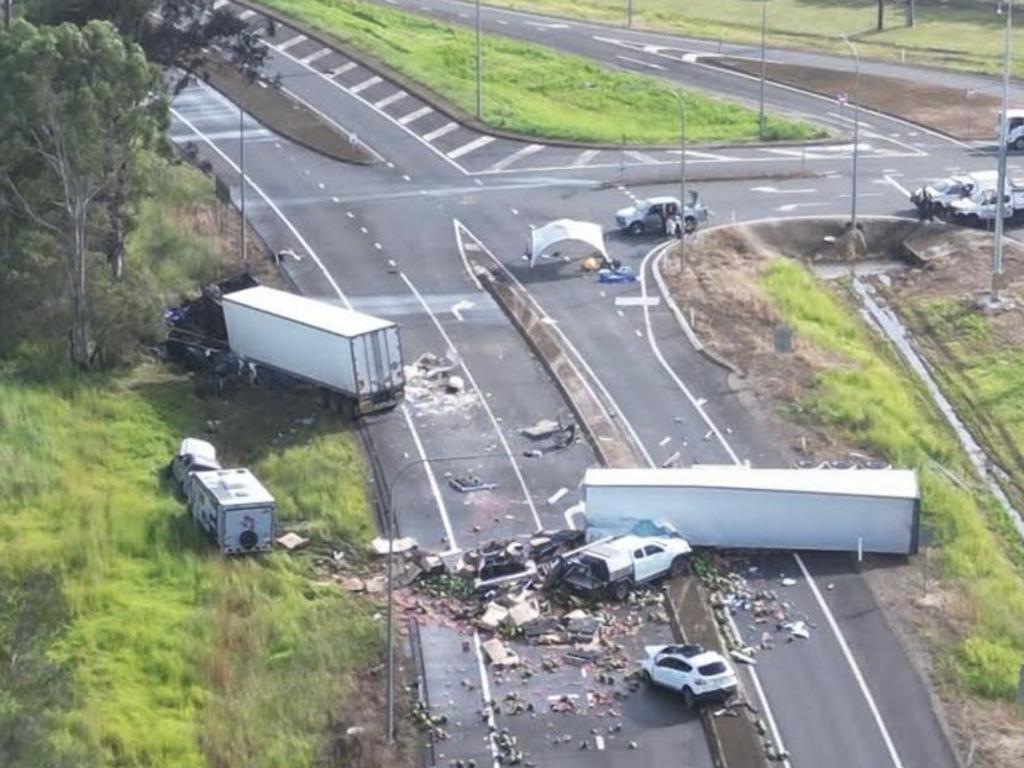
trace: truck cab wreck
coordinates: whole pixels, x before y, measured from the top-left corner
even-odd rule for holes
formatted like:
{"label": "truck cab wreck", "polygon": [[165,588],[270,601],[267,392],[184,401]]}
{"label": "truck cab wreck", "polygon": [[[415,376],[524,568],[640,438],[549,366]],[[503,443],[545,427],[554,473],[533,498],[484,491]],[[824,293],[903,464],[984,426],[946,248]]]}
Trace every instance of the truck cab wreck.
{"label": "truck cab wreck", "polygon": [[602,539],[564,556],[554,565],[546,583],[551,587],[563,586],[572,591],[590,596],[610,595],[617,599],[624,599],[632,588],[667,576],[680,576],[686,572],[691,548],[685,539],[675,536],[644,537],[630,534]]}

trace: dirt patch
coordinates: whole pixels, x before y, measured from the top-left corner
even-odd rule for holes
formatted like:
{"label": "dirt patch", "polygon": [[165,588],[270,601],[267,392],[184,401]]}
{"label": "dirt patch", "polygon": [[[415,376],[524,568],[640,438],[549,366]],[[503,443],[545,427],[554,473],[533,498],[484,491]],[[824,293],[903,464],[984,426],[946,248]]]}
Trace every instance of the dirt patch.
{"label": "dirt patch", "polygon": [[[699,232],[688,252],[686,271],[680,276],[677,253],[670,254],[663,265],[663,276],[684,314],[693,311],[695,333],[711,352],[739,364],[741,373],[729,379],[746,405],[789,455],[813,462],[864,455],[860,447],[843,440],[841,435],[802,421],[798,403],[811,393],[818,373],[848,363],[794,337],[792,353],[777,353],[776,334],[782,320],[759,288],[758,281],[767,263],[775,257],[804,255],[806,262],[855,261],[843,244],[850,239],[841,218],[725,227]],[[866,579],[918,672],[926,682],[937,713],[962,757],[974,749],[974,764],[1002,768],[1020,765],[1024,750],[1019,731],[1019,713],[1013,705],[966,696],[954,686],[942,661],[942,651],[965,637],[973,610],[961,593],[947,587],[927,568],[928,548],[900,565],[868,557]],[[864,220],[864,253],[870,258],[899,258],[907,253],[902,244],[909,239],[916,253],[924,258],[923,265],[888,274],[879,284],[890,296],[908,299],[954,295],[973,298],[986,289],[991,240],[985,233],[900,220]],[[1024,286],[1024,248],[1012,243],[1005,256],[1007,292]],[[1008,313],[1007,326],[1024,326],[1017,312]]]}
{"label": "dirt patch", "polygon": [[[963,140],[993,139],[1001,101],[992,95],[895,78],[861,73],[858,102],[861,106],[892,115]],[[766,67],[768,79],[834,98],[839,94],[847,94],[851,100],[857,90],[855,73],[797,65],[769,62]],[[757,60],[726,57],[705,58],[706,63],[760,77],[762,64]]]}
{"label": "dirt patch", "polygon": [[359,141],[351,141],[347,133],[275,85],[263,82],[250,83],[230,64],[213,60],[207,62],[205,74],[208,82],[236,104],[241,104],[248,113],[273,132],[298,144],[342,162],[364,165],[372,164],[376,159]]}

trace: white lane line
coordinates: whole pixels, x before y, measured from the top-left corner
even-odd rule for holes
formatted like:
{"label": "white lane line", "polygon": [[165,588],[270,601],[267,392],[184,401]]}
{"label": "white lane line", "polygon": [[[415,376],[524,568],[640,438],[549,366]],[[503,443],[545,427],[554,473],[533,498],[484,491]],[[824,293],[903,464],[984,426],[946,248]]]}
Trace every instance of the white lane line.
{"label": "white lane line", "polygon": [[426,142],[430,142],[455,130],[459,127],[457,123],[453,122],[448,122],[448,123],[435,130],[432,131],[422,136],[422,137]]}
{"label": "white lane line", "polygon": [[424,106],[404,115],[398,119],[398,124],[405,126],[433,112],[432,106]]}
{"label": "white lane line", "polygon": [[374,103],[373,106],[378,109],[382,109],[406,97],[408,93],[400,90]]}
{"label": "white lane line", "polygon": [[344,74],[360,66],[355,62],[350,61],[337,67],[329,72],[329,77],[335,77]]}
{"label": "white lane line", "polygon": [[[549,325],[576,359],[566,358],[605,417],[609,419],[613,418],[605,403],[609,403],[618,418],[626,427],[634,443],[648,465],[652,467],[656,466],[634,427],[604,384],[563,331],[558,323],[553,322]],[[553,319],[536,298],[489,248],[464,225],[457,219],[453,219],[457,231],[461,229],[469,236],[492,261],[520,290],[529,300],[543,319],[549,320]],[[463,259],[470,274],[479,287],[479,283],[473,274],[463,252]],[[591,385],[591,381],[600,391],[603,397],[599,397]],[[581,367],[587,376],[580,372]]]}
{"label": "white lane line", "polygon": [[[294,225],[264,191],[246,174],[244,179],[284,224],[317,266],[334,292],[348,309],[352,309],[352,304],[316,253]],[[440,490],[428,461],[424,463],[451,549],[457,548],[447,511],[440,494]],[[170,110],[173,115],[199,137],[236,173],[241,173],[240,168],[192,123],[171,106]],[[423,448],[405,404],[401,406],[405,415],[421,458],[426,458]]]}
{"label": "white lane line", "polygon": [[493,171],[503,170],[519,160],[541,151],[545,149],[545,145],[539,144],[528,144],[507,157],[493,164],[488,170]]}
{"label": "white lane line", "polygon": [[500,768],[499,751],[496,739],[498,731],[495,720],[488,677],[482,651],[482,646],[478,631],[474,628],[473,643],[478,663],[478,669],[481,685],[481,693],[483,700],[483,710],[489,733],[488,738],[491,748],[493,760],[493,768]]}
{"label": "white lane line", "polygon": [[[356,140],[354,134],[325,113],[316,106],[294,92],[284,86],[280,86],[281,90],[290,97],[318,115],[323,120],[336,128],[339,132],[344,134],[354,141]],[[384,161],[384,157],[376,150],[364,141],[357,142],[364,148],[368,150],[379,161]]]}
{"label": "white lane line", "polygon": [[463,241],[462,234],[463,229],[460,223],[457,219],[453,219],[453,224],[458,250],[467,274],[474,284],[478,291],[484,291],[483,287],[471,266],[466,255],[467,248]]}
{"label": "white lane line", "polygon": [[331,53],[331,50],[327,48],[323,48],[300,60],[301,63],[306,65],[325,57]]}
{"label": "white lane line", "polygon": [[662,71],[666,69],[664,66],[657,64],[645,61],[622,55],[616,55],[617,59],[647,68],[658,70]]}
{"label": "white lane line", "polygon": [[903,768],[902,762],[859,667],[830,609],[825,601],[818,587],[798,553],[794,553],[794,557],[808,583],[819,606],[823,612],[868,705],[883,739],[895,768]]}
{"label": "white lane line", "polygon": [[297,34],[296,36],[279,45],[274,46],[278,51],[283,52],[287,51],[288,49],[305,41],[308,38],[302,34]]}
{"label": "white lane line", "polygon": [[580,167],[588,165],[600,152],[600,150],[584,150],[572,163],[572,167]]}
{"label": "white lane line", "polygon": [[212,7],[214,10],[218,10],[228,3],[228,0],[215,0]]}
{"label": "white lane line", "polygon": [[459,355],[459,364],[470,385],[476,393],[493,426],[495,432],[509,460],[535,522],[537,531],[542,530],[543,526],[524,478],[515,457],[499,424],[483,392],[478,385],[467,364],[455,344],[418,290],[405,273],[400,271],[399,275],[417,299],[432,321],[441,336],[452,351]]}
{"label": "white lane line", "polygon": [[[688,157],[713,160],[714,161],[729,161],[733,159],[728,156],[717,154],[694,150],[686,149],[687,158]],[[674,154],[679,154],[681,150],[670,151]]]}
{"label": "white lane line", "polygon": [[901,194],[909,199],[911,197],[911,193],[889,174],[885,174],[883,178],[885,182],[892,186],[901,193]]}
{"label": "white lane line", "polygon": [[442,519],[448,545],[451,550],[457,550],[458,546],[453,531],[447,509],[442,497],[439,485],[425,450],[417,429],[407,406],[402,404],[401,409],[419,455],[434,499]]}
{"label": "white lane line", "polygon": [[[231,140],[238,141],[240,137],[240,133],[237,129],[215,132],[206,134],[211,140],[216,141]],[[277,135],[266,129],[245,129],[245,139],[247,143],[260,139],[266,139]],[[184,141],[192,139],[194,135],[190,132],[183,134],[173,134],[169,137],[174,141]]]}
{"label": "white lane line", "polygon": [[[329,284],[343,302],[351,309],[351,305],[337,283],[327,270],[318,256],[299,231],[262,189],[246,174],[243,178],[249,185],[264,201],[273,212],[277,215],[324,274]],[[216,144],[208,139],[196,126],[173,107],[169,110],[181,122],[198,136],[218,155],[223,159],[234,172],[240,174],[242,170]]]}
{"label": "white lane line", "polygon": [[638,162],[645,164],[656,164],[659,162],[648,155],[638,151],[626,151],[625,155]]}
{"label": "white lane line", "polygon": [[449,152],[448,157],[453,160],[468,154],[493,142],[496,137],[483,135]]}
{"label": "white lane line", "polygon": [[380,76],[375,75],[349,88],[349,91],[354,94],[357,94],[383,81]]}
{"label": "white lane line", "polygon": [[256,10],[248,9],[238,14],[238,19],[245,21],[252,17],[256,15]]}

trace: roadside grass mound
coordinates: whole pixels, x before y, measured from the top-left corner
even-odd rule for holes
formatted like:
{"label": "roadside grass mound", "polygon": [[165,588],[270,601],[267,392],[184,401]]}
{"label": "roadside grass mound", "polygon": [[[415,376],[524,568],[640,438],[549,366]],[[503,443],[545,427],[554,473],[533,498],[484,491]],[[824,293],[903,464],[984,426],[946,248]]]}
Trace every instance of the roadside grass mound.
{"label": "roadside grass mound", "polygon": [[[917,3],[915,27],[906,27],[903,6],[886,2],[883,31],[877,31],[877,2],[873,0],[806,2],[799,0],[771,0],[767,7],[768,46],[815,49],[848,55],[840,35],[846,34],[857,43],[862,56],[991,73],[1002,71],[1002,31],[1006,16],[996,15],[993,4],[981,2],[941,3]],[[671,32],[714,40],[760,45],[761,4],[742,0],[693,0],[682,5],[672,0],[633,0],[633,27]],[[621,25],[626,25],[627,4],[618,0],[492,0],[487,4]],[[1014,47],[1024,44],[1024,31],[1014,31]],[[1024,62],[1014,64],[1017,75],[1024,74]]]}
{"label": "roadside grass mound", "polygon": [[[482,36],[483,71],[482,120],[502,130],[542,138],[610,143],[666,144],[679,142],[679,105],[665,85],[654,79],[604,68],[587,59],[495,35]],[[260,0],[264,5],[319,28],[423,85],[470,116],[476,114],[475,37],[471,30],[355,0]],[[754,110],[690,91],[684,91],[688,139],[693,142],[748,141],[758,139],[758,114]],[[771,116],[767,117],[766,140],[800,140],[824,137],[824,130],[809,124]]]}
{"label": "roadside grass mound", "polygon": [[1019,666],[1024,655],[1024,582],[1000,540],[1006,523],[1004,514],[980,487],[968,490],[955,483],[942,468],[968,479],[971,470],[952,434],[945,427],[918,383],[907,373],[884,342],[871,335],[853,310],[837,295],[823,287],[801,263],[780,257],[765,264],[758,283],[781,317],[805,343],[838,357],[839,364],[818,372],[812,393],[799,402],[804,418],[841,428],[852,442],[881,454],[896,465],[916,467],[920,476],[924,523],[936,536],[945,576],[955,579],[968,596],[972,618],[968,632],[949,657],[948,670],[972,692],[987,697],[1012,699],[1016,692]]}

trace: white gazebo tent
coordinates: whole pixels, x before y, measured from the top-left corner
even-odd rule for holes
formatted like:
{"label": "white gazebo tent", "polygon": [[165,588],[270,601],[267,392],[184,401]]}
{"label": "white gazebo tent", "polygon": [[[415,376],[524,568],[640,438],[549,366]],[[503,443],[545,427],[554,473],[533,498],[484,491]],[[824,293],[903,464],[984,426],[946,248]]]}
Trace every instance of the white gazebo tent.
{"label": "white gazebo tent", "polygon": [[563,255],[593,256],[600,255],[604,260],[608,259],[604,241],[602,228],[599,224],[568,219],[560,219],[549,223],[532,231],[529,254],[529,262],[531,269],[542,256]]}

